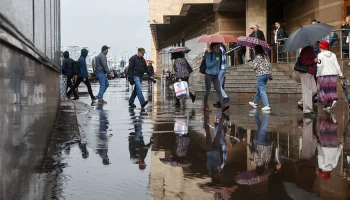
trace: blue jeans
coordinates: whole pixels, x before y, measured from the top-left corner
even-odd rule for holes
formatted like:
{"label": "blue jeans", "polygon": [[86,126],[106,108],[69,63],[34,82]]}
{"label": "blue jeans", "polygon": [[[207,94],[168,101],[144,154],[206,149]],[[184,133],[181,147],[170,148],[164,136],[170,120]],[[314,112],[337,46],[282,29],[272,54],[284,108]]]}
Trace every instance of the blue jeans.
{"label": "blue jeans", "polygon": [[269,104],[266,91],[266,85],[269,79],[270,75],[266,75],[268,74],[264,75],[255,77],[257,78],[257,79],[258,84],[257,91],[255,95],[253,103],[254,101],[255,105],[256,103],[257,105],[261,97],[263,103],[265,106],[269,106]]}
{"label": "blue jeans", "polygon": [[129,104],[134,104],[134,103],[136,96],[138,97],[140,104],[143,104],[145,101],[142,91],[142,77],[134,76],[133,79],[135,84],[134,89],[131,96],[129,100]]}
{"label": "blue jeans", "polygon": [[100,87],[99,92],[97,98],[98,96],[98,100],[102,100],[103,98],[103,96],[109,86],[109,83],[106,75],[102,73],[96,73],[96,75],[99,81]]}
{"label": "blue jeans", "polygon": [[269,115],[263,115],[262,118],[262,122],[260,119],[258,114],[255,114],[254,119],[257,126],[257,131],[258,135],[257,140],[257,144],[260,145],[270,146],[272,143],[271,134],[267,134],[266,131],[269,119]]}
{"label": "blue jeans", "polygon": [[224,76],[226,72],[226,69],[220,69],[219,74],[218,76],[221,88],[221,91],[223,98],[228,98],[228,96],[225,92],[223,88]]}

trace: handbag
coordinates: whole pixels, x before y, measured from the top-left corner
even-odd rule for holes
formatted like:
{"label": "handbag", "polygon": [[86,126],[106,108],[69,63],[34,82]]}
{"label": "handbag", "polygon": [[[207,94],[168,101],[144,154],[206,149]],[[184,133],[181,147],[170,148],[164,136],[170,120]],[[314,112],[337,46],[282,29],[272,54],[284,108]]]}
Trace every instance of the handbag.
{"label": "handbag", "polygon": [[187,69],[190,75],[192,73],[193,71],[193,70],[191,66],[186,59],[187,67]]}
{"label": "handbag", "polygon": [[309,69],[309,67],[307,66],[301,65],[299,60],[300,58],[299,56],[296,63],[295,62],[294,70],[302,73],[307,73]]}

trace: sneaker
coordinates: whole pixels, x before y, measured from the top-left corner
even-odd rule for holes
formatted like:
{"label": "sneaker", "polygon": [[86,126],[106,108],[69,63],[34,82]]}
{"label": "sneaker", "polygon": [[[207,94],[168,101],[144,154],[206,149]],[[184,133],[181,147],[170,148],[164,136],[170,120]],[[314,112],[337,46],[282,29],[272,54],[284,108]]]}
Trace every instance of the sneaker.
{"label": "sneaker", "polygon": [[334,100],[331,105],[330,109],[332,109],[336,106],[337,102],[338,101]]}
{"label": "sneaker", "polygon": [[269,115],[270,114],[270,110],[263,110],[262,113],[264,115]]}
{"label": "sneaker", "polygon": [[224,104],[228,103],[230,100],[230,98],[228,97],[226,98],[224,98],[223,101]]}
{"label": "sneaker", "polygon": [[222,112],[224,112],[229,109],[230,106],[227,106],[224,104],[221,105]]}
{"label": "sneaker", "polygon": [[79,97],[74,97],[73,100],[79,100]]}
{"label": "sneaker", "polygon": [[132,108],[136,108],[136,105],[134,104],[129,104],[129,107]]}
{"label": "sneaker", "polygon": [[145,108],[145,107],[148,103],[148,101],[145,101],[142,105],[141,103],[141,108]]}
{"label": "sneaker", "polygon": [[212,105],[215,107],[220,108],[221,107],[221,103],[219,101],[216,103]]}
{"label": "sneaker", "polygon": [[270,106],[266,106],[261,109],[263,111],[267,111],[271,110]]}
{"label": "sneaker", "polygon": [[106,104],[108,103],[104,100],[102,99],[97,101],[99,102],[98,103],[102,104]]}
{"label": "sneaker", "polygon": [[257,108],[257,104],[256,104],[253,102],[249,102],[249,106],[250,104],[253,108]]}
{"label": "sneaker", "polygon": [[331,112],[330,114],[331,119],[335,125],[336,123],[337,125],[337,121],[335,117]]}
{"label": "sneaker", "polygon": [[98,99],[94,96],[95,97],[91,98],[92,101],[96,101]]}
{"label": "sneaker", "polygon": [[318,97],[316,92],[314,95],[313,93],[312,99],[313,103],[317,103],[318,101]]}
{"label": "sneaker", "polygon": [[203,111],[206,112],[211,112],[211,110],[209,106],[207,104],[205,107],[204,105]]}

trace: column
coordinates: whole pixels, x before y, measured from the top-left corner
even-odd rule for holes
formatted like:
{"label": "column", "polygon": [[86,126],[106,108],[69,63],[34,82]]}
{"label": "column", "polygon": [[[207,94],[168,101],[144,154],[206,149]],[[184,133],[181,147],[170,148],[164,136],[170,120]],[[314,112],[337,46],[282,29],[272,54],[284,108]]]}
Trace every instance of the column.
{"label": "column", "polygon": [[152,35],[151,37],[151,54],[152,58],[150,59],[154,62],[153,65],[154,69],[157,77],[160,77],[162,73],[162,70],[161,57],[159,53],[159,50],[156,49],[155,43]]}
{"label": "column", "polygon": [[[266,5],[267,0],[246,0],[246,33],[247,37],[250,33],[249,30],[249,28],[255,25],[259,25],[261,31],[263,31],[265,35],[265,39],[266,38],[267,30],[267,18]],[[249,55],[249,48],[247,48],[247,52],[246,55]]]}

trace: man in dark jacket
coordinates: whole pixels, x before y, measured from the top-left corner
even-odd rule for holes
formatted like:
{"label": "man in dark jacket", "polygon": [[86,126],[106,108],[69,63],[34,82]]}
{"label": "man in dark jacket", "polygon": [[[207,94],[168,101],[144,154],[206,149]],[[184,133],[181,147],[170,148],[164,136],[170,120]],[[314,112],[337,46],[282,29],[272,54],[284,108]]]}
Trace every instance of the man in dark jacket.
{"label": "man in dark jacket", "polygon": [[109,86],[109,83],[106,74],[109,74],[110,76],[114,76],[114,73],[109,70],[107,63],[107,58],[106,56],[110,47],[109,47],[105,45],[101,48],[101,52],[96,58],[96,67],[95,71],[96,75],[99,80],[100,87],[99,92],[97,97],[99,103],[107,103],[103,98],[104,94]]}
{"label": "man in dark jacket", "polygon": [[[249,48],[249,50],[250,60],[254,60],[255,56],[254,49],[253,48]],[[250,31],[249,37],[255,37],[255,31],[253,26],[252,28],[251,26]]]}
{"label": "man in dark jacket", "polygon": [[134,103],[136,96],[137,96],[140,102],[142,108],[143,108],[149,103],[144,98],[142,91],[142,81],[144,73],[146,73],[151,77],[153,76],[152,72],[149,69],[144,58],[145,50],[144,48],[139,48],[138,50],[138,54],[135,55],[130,58],[129,63],[128,75],[128,79],[131,85],[135,85],[134,89],[131,96],[129,100],[129,106],[133,108],[137,107]]}
{"label": "man in dark jacket", "polygon": [[[276,29],[274,37],[274,40],[276,52],[278,55],[278,62],[283,61],[284,61],[284,52],[283,54],[282,49],[284,42],[284,41],[280,39],[283,39],[287,37],[287,35],[283,27],[281,27],[281,23],[277,21],[275,24]],[[276,50],[278,49],[278,52]],[[278,46],[278,48],[276,47]]]}
{"label": "man in dark jacket", "polygon": [[253,27],[255,32],[254,33],[254,37],[261,40],[265,41],[265,37],[263,31],[259,30],[259,27],[260,26],[256,25]]}
{"label": "man in dark jacket", "polygon": [[[72,80],[73,78],[73,66],[74,60],[72,60],[69,56],[69,52],[67,51],[66,50],[63,54],[64,58],[62,64],[62,69],[63,75],[67,76],[67,83],[66,92],[67,92],[69,86],[70,89],[73,88]],[[73,93],[76,93],[75,89],[73,92]],[[74,96],[76,96],[78,95],[74,94]]]}
{"label": "man in dark jacket", "polygon": [[[74,84],[73,88],[72,88],[68,91],[67,96],[69,98],[71,93],[77,88],[78,88],[81,82],[84,82],[87,87],[89,94],[93,102],[94,100],[95,102],[96,98],[92,92],[91,85],[88,78],[88,72],[86,62],[86,58],[88,54],[88,50],[84,49],[82,49],[80,58],[78,60],[79,69],[80,69],[77,75],[78,77],[75,84]],[[74,92],[74,100],[80,99],[79,98],[79,97],[76,92],[75,94]]]}

